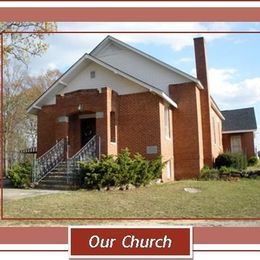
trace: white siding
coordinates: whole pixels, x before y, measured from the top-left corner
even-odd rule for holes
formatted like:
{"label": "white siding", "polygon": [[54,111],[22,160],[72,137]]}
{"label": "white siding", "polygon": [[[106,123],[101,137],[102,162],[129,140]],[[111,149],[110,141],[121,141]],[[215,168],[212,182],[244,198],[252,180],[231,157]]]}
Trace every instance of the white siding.
{"label": "white siding", "polygon": [[169,84],[175,84],[187,82],[190,80],[188,79],[148,59],[133,51],[117,47],[113,43],[108,46],[95,56],[99,59],[109,64],[114,67],[127,73],[149,84],[162,90],[168,95],[168,88]]}
{"label": "white siding", "polygon": [[[120,95],[145,92],[148,90],[135,83],[128,80],[121,76],[116,74],[105,68],[104,68],[97,64],[91,63],[83,69],[68,83],[66,87],[57,94],[63,94],[72,92],[77,90],[86,89],[100,89],[103,87],[109,87],[115,91]],[[52,98],[45,102],[46,105],[55,104],[55,99],[52,95]],[[90,72],[95,70],[95,78],[90,79]]]}
{"label": "white siding", "polygon": [[[105,87],[109,87],[115,91],[120,95],[144,92],[146,91],[146,89],[126,79],[121,76],[114,73],[109,70],[104,68],[97,64],[92,63],[85,68],[73,79],[69,82],[67,87],[63,89],[62,94],[82,89],[92,89]],[[95,71],[95,78],[91,79],[90,74],[91,71]]]}
{"label": "white siding", "polygon": [[[60,95],[78,90],[85,89],[99,89],[103,87],[109,87],[115,91],[120,95],[136,93],[144,92],[148,91],[143,87],[137,84],[126,79],[121,76],[106,69],[95,63],[91,63],[85,68],[81,71],[69,82],[67,87],[66,87],[57,94],[62,94]],[[46,105],[55,104],[55,99],[52,95],[52,98],[45,102]],[[91,79],[90,74],[91,71],[95,71],[95,78]]]}

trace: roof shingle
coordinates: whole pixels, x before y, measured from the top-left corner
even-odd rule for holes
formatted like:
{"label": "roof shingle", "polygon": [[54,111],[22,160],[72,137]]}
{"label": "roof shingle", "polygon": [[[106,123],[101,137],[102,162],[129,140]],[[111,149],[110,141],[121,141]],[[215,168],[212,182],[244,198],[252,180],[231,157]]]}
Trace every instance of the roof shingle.
{"label": "roof shingle", "polygon": [[223,132],[228,131],[251,130],[255,130],[257,129],[257,125],[256,120],[254,109],[253,107],[249,107],[251,108],[246,108],[233,110],[229,110],[221,111],[221,112],[225,118],[223,122]]}

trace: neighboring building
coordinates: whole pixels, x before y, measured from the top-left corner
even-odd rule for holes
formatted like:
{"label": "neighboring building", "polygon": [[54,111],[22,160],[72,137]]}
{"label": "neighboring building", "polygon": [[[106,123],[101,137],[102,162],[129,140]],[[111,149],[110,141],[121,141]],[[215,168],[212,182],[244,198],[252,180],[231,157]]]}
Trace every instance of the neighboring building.
{"label": "neighboring building", "polygon": [[253,106],[252,108],[247,108],[232,110],[228,110],[222,111],[223,116],[224,114],[225,120],[223,123],[223,145],[224,151],[228,151],[236,153],[238,152],[246,155],[248,159],[252,156],[256,156],[255,143],[254,145],[255,131],[257,130],[257,126],[255,114]]}
{"label": "neighboring building", "polygon": [[[68,159],[74,156],[94,135],[98,135],[101,139],[100,147],[93,143],[92,147],[98,148],[102,154],[116,154],[127,147],[134,153],[139,152],[147,158],[152,159],[160,155],[167,164],[161,178],[165,181],[197,177],[200,171],[204,165],[211,165],[219,153],[223,151],[222,146],[222,122],[224,118],[209,92],[206,58],[203,38],[194,38],[196,60],[197,78],[183,72],[108,35],[90,54],[85,54],[42,95],[28,108],[28,112],[38,116],[38,157],[43,156],[38,163],[44,164],[44,160],[58,156],[50,154],[57,148],[51,148],[61,139],[67,139],[69,144],[67,154]],[[59,163],[63,158],[51,163],[50,169]],[[61,143],[59,150],[63,147]]]}

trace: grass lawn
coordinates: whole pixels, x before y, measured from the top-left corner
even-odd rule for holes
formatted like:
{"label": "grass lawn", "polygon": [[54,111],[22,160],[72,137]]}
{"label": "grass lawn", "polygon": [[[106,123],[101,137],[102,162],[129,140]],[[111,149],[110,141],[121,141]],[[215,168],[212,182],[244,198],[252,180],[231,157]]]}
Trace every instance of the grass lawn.
{"label": "grass lawn", "polygon": [[[4,217],[41,218],[58,217],[77,218],[75,217],[122,218],[260,218],[260,180],[247,180],[243,179],[238,181],[180,181],[171,183],[139,188],[128,191],[87,191],[83,190],[66,192],[57,194],[47,195],[5,202],[4,205]],[[183,190],[189,187],[196,188],[201,190],[201,192],[195,193],[188,193]]]}

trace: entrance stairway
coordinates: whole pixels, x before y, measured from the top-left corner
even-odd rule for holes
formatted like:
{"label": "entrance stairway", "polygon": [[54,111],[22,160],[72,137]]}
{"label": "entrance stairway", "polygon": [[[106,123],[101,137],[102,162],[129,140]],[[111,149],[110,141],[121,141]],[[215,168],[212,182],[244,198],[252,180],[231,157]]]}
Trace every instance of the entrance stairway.
{"label": "entrance stairway", "polygon": [[72,190],[80,188],[80,162],[92,160],[99,157],[99,152],[100,138],[97,136],[92,137],[88,143],[83,147],[72,157],[68,159],[67,152],[67,140],[63,139],[56,144],[48,151],[43,155],[36,160],[34,164],[33,171],[33,183],[35,188],[44,189],[67,190]]}
{"label": "entrance stairway", "polygon": [[44,189],[63,190],[68,190],[77,189],[78,187],[77,185],[73,185],[73,175],[68,175],[67,170],[67,163],[66,161],[62,161],[45,176],[36,186],[39,189]]}

